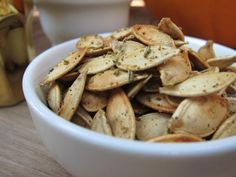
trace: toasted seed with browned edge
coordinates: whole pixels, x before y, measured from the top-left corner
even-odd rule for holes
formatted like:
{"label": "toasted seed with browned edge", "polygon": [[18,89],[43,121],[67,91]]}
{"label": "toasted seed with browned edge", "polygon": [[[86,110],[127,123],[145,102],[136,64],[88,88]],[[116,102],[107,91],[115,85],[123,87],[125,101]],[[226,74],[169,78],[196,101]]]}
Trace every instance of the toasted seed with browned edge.
{"label": "toasted seed with browned edge", "polygon": [[147,78],[140,81],[136,83],[134,84],[136,85],[131,85],[133,86],[129,88],[127,92],[127,96],[131,99],[135,97],[144,86],[150,79],[152,76],[153,75],[149,75]]}
{"label": "toasted seed with browned edge", "polygon": [[157,93],[141,93],[135,97],[141,104],[143,104],[148,107],[151,108],[160,112],[173,113],[175,111],[176,107],[170,104],[169,103],[166,99],[164,95]]}
{"label": "toasted seed with browned edge", "polygon": [[128,36],[132,34],[132,29],[130,28],[123,28],[119,29],[111,33],[111,35],[110,35],[112,39],[119,40],[121,40]]}
{"label": "toasted seed with browned edge", "polygon": [[132,31],[136,38],[142,42],[147,45],[152,45],[150,46],[157,45],[164,45],[166,46],[175,47],[175,45],[174,41],[169,35],[162,32],[158,30],[156,26],[150,25],[137,25],[139,24],[132,26]]}
{"label": "toasted seed with browned edge", "polygon": [[220,56],[222,57],[217,57],[209,59],[207,61],[210,66],[215,66],[221,68],[219,69],[224,69],[236,62],[236,56]]}
{"label": "toasted seed with browned edge", "polygon": [[127,50],[120,54],[116,63],[117,67],[124,70],[137,71],[145,70],[159,65],[166,62],[172,58],[172,57],[177,55],[180,51],[181,50],[173,48],[166,46],[148,46],[144,48],[140,48],[136,50],[128,51]]}
{"label": "toasted seed with browned edge", "polygon": [[198,53],[191,49],[189,49],[188,52],[190,61],[194,64],[194,68],[198,70],[203,70],[209,68],[210,66]]}
{"label": "toasted seed with browned edge", "polygon": [[81,49],[75,52],[74,52],[61,61],[54,67],[52,68],[46,76],[41,83],[41,85],[44,85],[49,83],[59,78],[70,71],[77,66],[84,56],[87,50],[86,48],[81,48]]}
{"label": "toasted seed with browned edge", "polygon": [[93,58],[79,67],[79,72],[83,72],[83,70],[88,70],[88,75],[91,74],[96,74],[100,72],[104,71],[110,68],[115,65],[115,61],[116,57],[114,54],[107,54]]}
{"label": "toasted seed with browned edge", "polygon": [[64,99],[63,100],[59,114],[62,117],[67,120],[71,120],[72,117],[76,111],[81,100],[85,85],[87,75],[87,71],[86,71],[82,73],[78,76],[78,77],[69,88],[65,95]]}
{"label": "toasted seed with browned edge", "polygon": [[203,46],[199,48],[198,53],[202,58],[205,62],[206,61],[211,58],[215,58],[216,57],[215,52],[213,48],[213,46],[214,42],[212,40],[208,40]]}
{"label": "toasted seed with browned edge", "polygon": [[213,72],[207,72],[205,73],[199,74],[192,77],[172,87],[163,87],[159,88],[160,93],[174,96],[185,97],[192,97],[205,96],[210,94],[215,93],[225,88],[235,81],[236,79],[236,74],[232,72],[221,72],[217,73]]}
{"label": "toasted seed with browned edge", "polygon": [[100,109],[104,109],[102,108],[106,107],[108,99],[108,92],[96,92],[84,91],[82,98],[81,103],[84,109],[89,112],[95,112],[99,110]]}
{"label": "toasted seed with browned edge", "polygon": [[209,95],[204,97],[188,98],[181,102],[172,116],[169,123],[169,128],[171,132],[178,133],[190,133],[201,137],[205,137],[215,132],[222,122],[227,118],[229,111],[229,104],[227,100],[223,97],[215,94],[216,95]]}
{"label": "toasted seed with browned edge", "polygon": [[236,135],[236,114],[234,114],[231,116],[222,123],[213,136],[212,140],[213,139],[220,139],[228,137],[235,135]]}
{"label": "toasted seed with browned edge", "polygon": [[161,31],[171,36],[173,39],[178,40],[184,41],[184,35],[181,29],[169,18],[162,18],[160,22],[159,23],[157,28]]}
{"label": "toasted seed with browned edge", "polygon": [[117,69],[111,69],[113,70],[109,70],[102,72],[104,73],[99,73],[87,79],[86,89],[92,91],[102,91],[109,90],[115,88],[120,87],[129,83],[146,78],[149,75],[145,74],[133,74],[132,72],[128,72]]}
{"label": "toasted seed with browned edge", "polygon": [[124,92],[120,89],[116,89],[112,91],[112,92],[108,102],[106,112],[107,118],[111,126],[113,134],[115,137],[119,137],[129,139],[134,139],[136,130],[135,117],[133,109],[128,98]]}
{"label": "toasted seed with browned edge", "polygon": [[95,115],[93,119],[92,118],[92,123],[91,130],[96,131],[96,132],[101,133],[103,134],[112,136],[112,131],[109,123],[106,117],[105,113],[101,108]]}
{"label": "toasted seed with browned edge", "polygon": [[103,37],[98,35],[90,35],[86,36],[81,36],[79,40],[77,41],[76,46],[79,49],[83,48],[94,49],[102,48],[104,46]]}
{"label": "toasted seed with browned edge", "polygon": [[182,51],[180,54],[173,57],[164,64],[158,66],[161,76],[160,75],[162,82],[163,86],[171,86],[181,82],[187,79],[190,75],[192,70],[190,62],[188,56],[187,51]]}
{"label": "toasted seed with browned edge", "polygon": [[203,139],[197,136],[185,133],[179,133],[177,134],[169,134],[165,135],[150,139],[148,142],[157,143],[157,142],[164,143],[184,143],[195,142],[199,142],[203,141]]}
{"label": "toasted seed with browned edge", "polygon": [[90,116],[88,112],[85,111],[87,110],[85,110],[80,106],[79,106],[76,112],[77,115],[82,119],[83,119],[83,120],[89,128],[91,128],[93,120],[91,116]]}
{"label": "toasted seed with browned edge", "polygon": [[140,140],[148,140],[155,137],[163,135],[168,134],[168,121],[171,116],[171,115],[161,113],[157,113],[157,112],[155,113],[151,113],[140,116],[136,121],[136,137]]}
{"label": "toasted seed with browned edge", "polygon": [[59,112],[62,99],[62,95],[61,90],[59,85],[56,82],[52,84],[49,89],[47,99],[48,105],[51,109],[52,111],[53,109],[53,112],[57,113]]}

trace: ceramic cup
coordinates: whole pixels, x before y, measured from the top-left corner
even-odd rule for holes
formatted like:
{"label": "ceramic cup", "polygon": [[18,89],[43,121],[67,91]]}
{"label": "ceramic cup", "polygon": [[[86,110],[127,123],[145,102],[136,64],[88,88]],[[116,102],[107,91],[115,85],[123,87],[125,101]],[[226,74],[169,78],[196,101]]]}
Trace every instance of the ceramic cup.
{"label": "ceramic cup", "polygon": [[35,3],[40,12],[40,20],[44,31],[51,42],[53,46],[54,45],[70,39],[78,37],[82,35],[95,34],[105,32],[113,31],[119,28],[125,27],[128,25],[129,15],[129,5],[131,0],[34,0]]}

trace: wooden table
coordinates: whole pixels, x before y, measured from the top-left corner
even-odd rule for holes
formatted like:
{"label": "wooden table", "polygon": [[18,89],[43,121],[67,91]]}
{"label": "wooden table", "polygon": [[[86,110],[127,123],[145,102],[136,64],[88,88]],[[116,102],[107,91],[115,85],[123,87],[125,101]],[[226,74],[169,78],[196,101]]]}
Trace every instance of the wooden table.
{"label": "wooden table", "polygon": [[[54,160],[52,158],[42,143],[36,131],[30,116],[26,103],[23,102],[13,107],[0,108],[0,177],[68,177],[72,176],[69,174]],[[38,19],[39,18],[35,17],[34,24],[34,36],[35,46],[38,53],[42,52],[50,46],[49,42],[43,33]],[[130,24],[139,23],[147,23],[152,21],[144,8],[131,8],[131,13]]]}

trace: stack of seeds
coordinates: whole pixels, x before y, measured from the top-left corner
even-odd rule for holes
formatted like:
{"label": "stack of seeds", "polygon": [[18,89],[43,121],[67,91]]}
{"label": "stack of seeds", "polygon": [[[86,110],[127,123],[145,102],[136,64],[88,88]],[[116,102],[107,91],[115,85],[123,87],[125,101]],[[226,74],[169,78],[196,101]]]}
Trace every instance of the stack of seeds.
{"label": "stack of seeds", "polygon": [[236,99],[232,97],[236,92],[234,84],[236,77],[235,69],[232,65],[236,60],[236,56],[230,56],[216,57],[213,47],[213,42],[209,41],[196,52],[186,46],[184,35],[180,28],[168,18],[163,18],[157,26],[151,25],[135,25],[129,28],[116,31],[105,37],[94,35],[81,37],[76,45],[77,50],[61,61],[51,70],[41,83],[41,86],[50,88],[45,92],[49,108],[63,118],[94,131],[108,135],[123,138],[154,142],[192,142],[223,138],[236,134]]}

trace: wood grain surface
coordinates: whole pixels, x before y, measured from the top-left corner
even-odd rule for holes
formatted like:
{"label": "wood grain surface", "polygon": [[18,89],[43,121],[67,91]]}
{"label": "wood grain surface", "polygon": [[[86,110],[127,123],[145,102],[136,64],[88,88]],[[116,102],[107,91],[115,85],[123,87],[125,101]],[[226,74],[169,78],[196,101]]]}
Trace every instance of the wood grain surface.
{"label": "wood grain surface", "polygon": [[[45,148],[40,139],[36,131],[29,113],[26,103],[23,102],[15,106],[4,108],[0,108],[0,177],[71,177],[71,175],[67,172],[53,159]],[[45,36],[40,25],[38,17],[35,17],[34,22],[34,32],[33,30],[35,47],[38,54],[50,47],[50,44],[48,40]],[[145,8],[131,8],[130,15],[130,24],[141,23],[148,23],[152,21],[147,12]]]}

